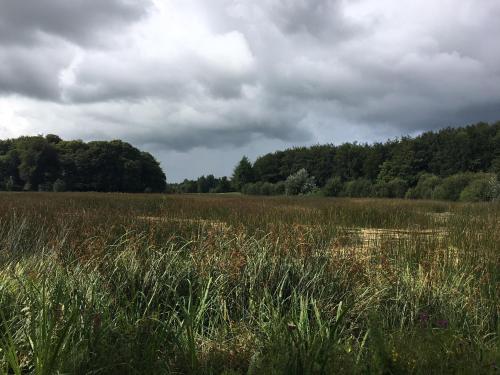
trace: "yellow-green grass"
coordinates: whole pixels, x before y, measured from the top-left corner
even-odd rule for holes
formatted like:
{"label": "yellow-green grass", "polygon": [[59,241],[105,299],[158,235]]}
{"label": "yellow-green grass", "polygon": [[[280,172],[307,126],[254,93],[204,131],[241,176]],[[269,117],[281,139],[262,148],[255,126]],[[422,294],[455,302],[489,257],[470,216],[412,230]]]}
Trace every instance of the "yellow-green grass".
{"label": "yellow-green grass", "polygon": [[495,373],[500,362],[499,328],[500,300],[500,204],[464,204],[430,201],[354,199],[245,197],[237,195],[167,195],[8,193],[0,195],[0,374],[59,374],[154,374],[177,373],[206,374],[455,373]]}

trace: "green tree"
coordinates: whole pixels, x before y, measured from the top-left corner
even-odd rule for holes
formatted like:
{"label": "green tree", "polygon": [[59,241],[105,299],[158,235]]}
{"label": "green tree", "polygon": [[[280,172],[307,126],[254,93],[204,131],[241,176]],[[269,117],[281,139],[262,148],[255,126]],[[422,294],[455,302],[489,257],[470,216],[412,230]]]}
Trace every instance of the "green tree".
{"label": "green tree", "polygon": [[34,137],[21,137],[15,141],[15,147],[19,154],[20,163],[18,168],[20,177],[24,184],[24,190],[38,190],[39,185],[45,186],[52,183],[57,177],[59,173],[59,164],[58,155],[54,147],[44,138],[40,136]]}
{"label": "green tree", "polygon": [[237,191],[241,191],[242,187],[247,184],[254,182],[255,178],[253,169],[252,165],[249,160],[245,155],[235,168],[232,177],[232,183],[234,187]]}

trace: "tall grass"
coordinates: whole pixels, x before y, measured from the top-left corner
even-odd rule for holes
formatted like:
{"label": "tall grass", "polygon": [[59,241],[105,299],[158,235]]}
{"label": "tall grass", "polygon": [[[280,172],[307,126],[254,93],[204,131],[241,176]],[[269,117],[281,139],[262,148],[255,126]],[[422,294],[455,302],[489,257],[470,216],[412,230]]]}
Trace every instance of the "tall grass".
{"label": "tall grass", "polygon": [[0,196],[0,374],[198,374],[467,373],[496,373],[500,362],[499,328],[500,298],[500,205],[402,201],[268,198],[102,194],[5,194]]}

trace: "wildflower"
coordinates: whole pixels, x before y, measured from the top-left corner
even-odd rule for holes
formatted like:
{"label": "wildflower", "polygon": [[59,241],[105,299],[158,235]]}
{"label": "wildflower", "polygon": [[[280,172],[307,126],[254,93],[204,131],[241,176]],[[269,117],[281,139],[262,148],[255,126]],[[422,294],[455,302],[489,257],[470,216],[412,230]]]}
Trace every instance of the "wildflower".
{"label": "wildflower", "polygon": [[440,319],[442,320],[438,320],[436,323],[438,327],[444,329],[448,328],[449,323],[448,320],[444,319]]}
{"label": "wildflower", "polygon": [[419,322],[424,325],[427,325],[429,321],[430,317],[428,313],[424,312],[423,312],[419,314]]}

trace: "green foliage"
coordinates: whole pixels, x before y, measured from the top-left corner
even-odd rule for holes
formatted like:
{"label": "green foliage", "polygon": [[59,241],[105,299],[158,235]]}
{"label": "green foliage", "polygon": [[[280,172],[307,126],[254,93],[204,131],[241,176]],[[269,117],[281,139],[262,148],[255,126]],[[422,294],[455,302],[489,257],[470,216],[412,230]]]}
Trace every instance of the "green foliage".
{"label": "green foliage", "polygon": [[190,180],[186,179],[180,183],[171,183],[167,185],[166,192],[169,193],[212,193],[226,193],[234,191],[230,180],[226,177],[217,178],[212,175],[206,176],[201,176],[196,180]]}
{"label": "green foliage", "polygon": [[230,182],[228,178],[224,176],[216,181],[216,185],[214,189],[213,190],[214,193],[224,193],[231,192],[232,190],[231,182]]}
{"label": "green foliage", "polygon": [[309,176],[307,170],[302,169],[289,176],[285,182],[285,195],[291,195],[308,194],[313,192],[317,189],[314,176]]}
{"label": "green foliage", "polygon": [[279,195],[285,195],[285,182],[282,181],[274,184],[273,183],[263,182],[249,183],[243,186],[241,192],[248,195],[262,195],[266,196]]}
{"label": "green foliage", "polygon": [[58,179],[54,181],[54,184],[53,189],[55,193],[61,193],[65,191],[66,191],[66,184],[63,179],[58,178]]}
{"label": "green foliage", "polygon": [[460,195],[467,185],[468,186],[474,179],[474,175],[471,173],[462,173],[460,174],[452,175],[442,180],[442,181],[435,189],[432,196],[432,199],[457,201],[459,199]]}
{"label": "green foliage", "polygon": [[408,189],[408,185],[407,181],[406,181],[401,178],[397,177],[388,182],[388,188],[390,193],[390,197],[393,198],[404,198],[406,193]]}
{"label": "green foliage", "polygon": [[235,168],[233,174],[232,179],[232,183],[234,187],[237,191],[241,191],[242,187],[246,184],[254,182],[255,178],[253,169],[252,165],[249,160],[245,155]]}
{"label": "green foliage", "polygon": [[241,191],[243,194],[250,195],[260,195],[261,193],[261,187],[263,183],[261,182],[257,182],[259,183],[248,183],[242,186]]}
{"label": "green foliage", "polygon": [[432,174],[424,173],[420,175],[416,186],[408,191],[406,197],[412,199],[430,199],[433,197],[435,188],[440,185],[442,179]]}
{"label": "green foliage", "polygon": [[499,184],[496,175],[493,174],[489,175],[485,175],[482,177],[475,179],[467,185],[460,194],[460,201],[470,202],[491,201],[498,198]]}
{"label": "green foliage", "polygon": [[331,178],[327,181],[325,186],[323,188],[323,192],[325,196],[329,196],[334,197],[340,196],[344,188],[344,185],[340,177],[336,176]]}
{"label": "green foliage", "polygon": [[[495,172],[497,176],[500,180],[500,156],[494,159],[492,163],[492,170],[494,174]],[[500,155],[500,144],[499,146],[498,152]]]}
{"label": "green foliage", "polygon": [[[284,181],[298,170],[304,169],[317,178],[316,182],[326,195],[338,195],[338,180],[351,185],[343,187],[344,195],[388,197],[419,199],[435,199],[457,200],[461,192],[469,182],[460,183],[458,176],[448,180],[438,189],[442,179],[466,173],[500,172],[500,122],[491,125],[483,123],[460,128],[448,128],[435,132],[427,132],[414,138],[406,137],[381,143],[368,144],[346,143],[338,146],[332,145],[317,145],[310,147],[297,147],[264,155],[257,158],[253,166],[252,182],[262,182],[275,183]],[[374,189],[364,188],[359,193],[359,182],[352,183],[357,180],[371,181]],[[333,178],[337,182],[332,186]],[[269,189],[264,189],[266,195]]]}
{"label": "green foliage", "polygon": [[381,198],[404,198],[408,190],[408,183],[404,180],[398,177],[388,181],[380,181],[376,183],[373,187],[373,192],[374,196]]}
{"label": "green foliage", "polygon": [[344,186],[344,190],[342,193],[343,196],[352,197],[368,197],[372,196],[374,190],[373,185],[370,180],[365,179],[361,178],[351,181],[347,182]]}
{"label": "green foliage", "polygon": [[129,144],[120,141],[84,143],[80,141],[64,141],[54,134],[45,136],[26,137],[0,142],[0,185],[7,190],[21,190],[50,191],[54,189],[58,191],[64,186],[64,190],[142,192],[148,189],[155,192],[164,192],[166,184],[165,176],[158,163],[150,153],[141,152]]}

